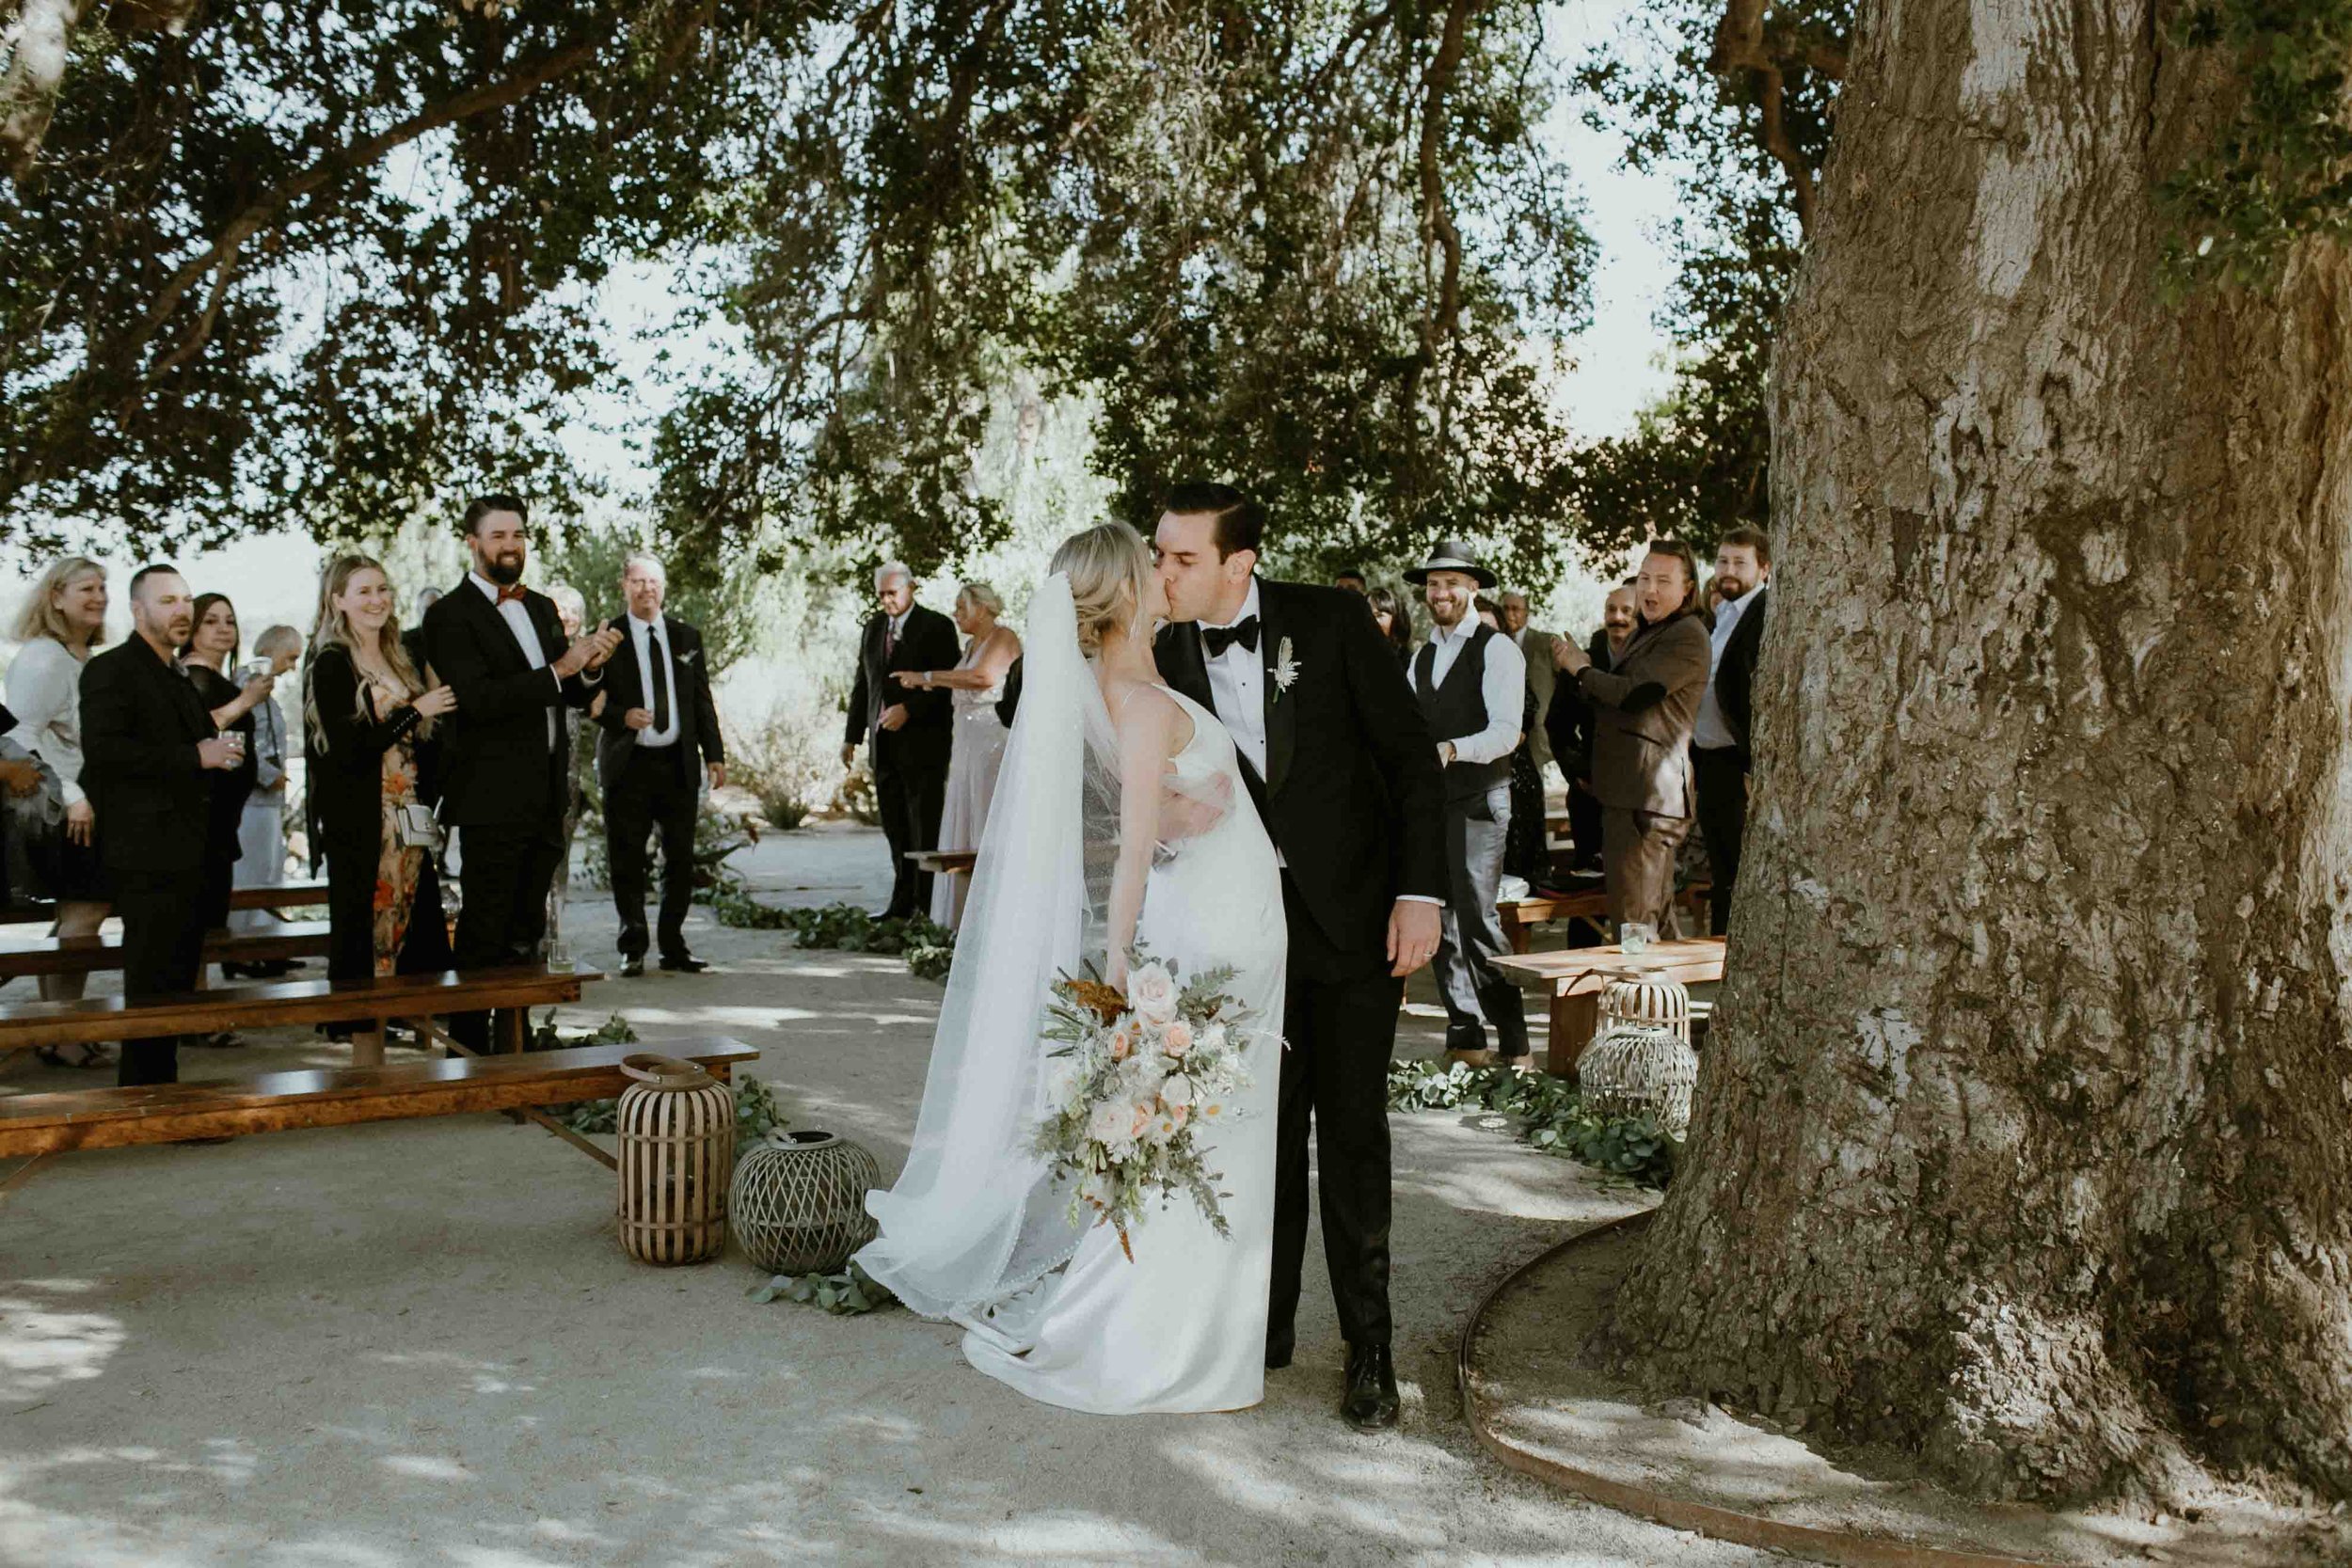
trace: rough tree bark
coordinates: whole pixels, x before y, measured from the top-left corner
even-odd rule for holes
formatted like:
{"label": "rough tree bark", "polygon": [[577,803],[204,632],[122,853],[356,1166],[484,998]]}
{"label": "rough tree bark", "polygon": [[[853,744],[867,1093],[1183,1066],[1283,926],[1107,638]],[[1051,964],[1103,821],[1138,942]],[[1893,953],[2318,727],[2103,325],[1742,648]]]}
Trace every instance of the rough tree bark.
{"label": "rough tree bark", "polygon": [[2160,297],[2154,185],[2227,106],[2210,64],[2172,53],[2146,0],[1883,0],[1864,17],[1811,249],[1778,342],[1772,475],[1782,542],[1759,689],[1760,760],[1723,996],[1690,1150],[1605,1340],[1649,1375],[1837,1438],[1901,1444],[1980,1496],[2166,1497],[2211,1469],[2352,1492],[2352,1057],[2345,1049],[2352,995],[2352,788],[2346,711],[2352,697],[2352,274],[2335,248],[2307,245],[2275,294]]}

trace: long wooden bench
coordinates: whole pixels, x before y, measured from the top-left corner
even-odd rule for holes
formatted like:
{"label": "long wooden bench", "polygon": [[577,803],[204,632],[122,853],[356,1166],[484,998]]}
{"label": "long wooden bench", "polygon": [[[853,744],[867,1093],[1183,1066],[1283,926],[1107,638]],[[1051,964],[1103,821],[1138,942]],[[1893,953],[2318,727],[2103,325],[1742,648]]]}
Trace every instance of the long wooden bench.
{"label": "long wooden bench", "polygon": [[1641,954],[1629,957],[1615,944],[1496,958],[1493,965],[1523,987],[1545,990],[1550,999],[1547,1069],[1555,1075],[1573,1076],[1576,1063],[1597,1026],[1599,994],[1615,974],[1635,971],[1655,973],[1689,985],[1721,980],[1725,943],[1720,936],[1651,942]]}
{"label": "long wooden bench", "polygon": [[[229,906],[233,910],[252,911],[281,910],[323,906],[327,902],[327,884],[322,880],[232,888]],[[0,905],[0,924],[48,923],[56,918],[56,906],[47,904]]]}
{"label": "long wooden bench", "polygon": [[[731,1038],[712,1037],[640,1046],[601,1044],[512,1055],[459,1056],[367,1068],[290,1071],[235,1080],[26,1095],[0,1100],[0,1154],[28,1161],[0,1180],[4,1192],[53,1156],[76,1151],[484,1111],[531,1111],[539,1106],[617,1095],[630,1080],[622,1072],[623,1060],[645,1049],[695,1061],[723,1080],[759,1053]],[[606,1151],[539,1116],[605,1164],[612,1163]]]}
{"label": "long wooden bench", "polygon": [[[329,949],[330,928],[326,921],[278,922],[251,931],[218,929],[207,934],[203,951],[205,961],[247,964],[326,956]],[[51,974],[112,971],[123,968],[122,944],[118,937],[93,935],[66,938],[49,938],[0,950],[0,980]]]}
{"label": "long wooden bench", "polygon": [[[302,1025],[343,1022],[374,1025],[397,1021],[427,1026],[433,1015],[501,1008],[503,1027],[498,1049],[515,1053],[523,1050],[522,1009],[578,1001],[583,984],[602,977],[595,971],[533,966],[338,980],[321,978],[252,983],[132,1002],[117,995],[58,1002],[29,1000],[0,1006],[0,1050],[49,1044],[69,1045],[220,1032],[240,1027]],[[380,1032],[371,1049],[366,1037],[354,1037],[354,1067],[381,1064]]]}

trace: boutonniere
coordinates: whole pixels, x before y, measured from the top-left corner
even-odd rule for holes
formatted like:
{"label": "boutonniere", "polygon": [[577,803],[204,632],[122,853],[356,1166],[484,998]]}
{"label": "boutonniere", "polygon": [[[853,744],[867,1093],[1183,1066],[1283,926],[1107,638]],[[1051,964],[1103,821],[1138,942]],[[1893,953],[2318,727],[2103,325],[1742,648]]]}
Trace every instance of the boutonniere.
{"label": "boutonniere", "polygon": [[688,649],[677,654],[676,657],[679,662],[691,663],[699,657],[700,649]]}
{"label": "boutonniere", "polygon": [[1277,689],[1277,700],[1288,691],[1298,676],[1300,669],[1293,655],[1293,642],[1286,635],[1279,641],[1275,663],[1270,673]]}

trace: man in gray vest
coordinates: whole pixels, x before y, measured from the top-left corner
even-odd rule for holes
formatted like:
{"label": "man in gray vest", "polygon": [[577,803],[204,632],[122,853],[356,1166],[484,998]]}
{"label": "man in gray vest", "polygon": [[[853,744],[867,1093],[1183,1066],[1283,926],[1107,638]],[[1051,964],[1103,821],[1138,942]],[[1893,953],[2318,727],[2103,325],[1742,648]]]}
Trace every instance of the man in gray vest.
{"label": "man in gray vest", "polygon": [[1448,1057],[1487,1066],[1486,1026],[1492,1025],[1502,1063],[1526,1066],[1530,1051],[1518,987],[1494,969],[1492,959],[1508,950],[1495,906],[1510,817],[1510,757],[1519,741],[1527,676],[1524,658],[1513,640],[1482,624],[1472,611],[1475,594],[1497,581],[1461,540],[1441,541],[1425,565],[1404,573],[1406,580],[1422,587],[1435,625],[1430,639],[1413,660],[1411,685],[1435,739],[1444,778],[1444,838],[1448,889],[1434,967],[1448,1017]]}

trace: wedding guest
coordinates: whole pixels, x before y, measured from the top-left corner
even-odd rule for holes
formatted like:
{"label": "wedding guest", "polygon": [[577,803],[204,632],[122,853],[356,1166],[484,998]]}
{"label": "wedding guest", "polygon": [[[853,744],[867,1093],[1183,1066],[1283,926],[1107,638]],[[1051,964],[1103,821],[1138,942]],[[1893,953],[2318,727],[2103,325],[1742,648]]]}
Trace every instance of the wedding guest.
{"label": "wedding guest", "polygon": [[1332,578],[1331,586],[1362,595],[1369,594],[1369,584],[1364,575],[1359,569],[1348,568],[1338,572]]}
{"label": "wedding guest", "polygon": [[329,979],[443,971],[452,962],[436,868],[418,813],[425,812],[421,776],[430,767],[425,743],[457,701],[448,685],[427,686],[395,625],[393,591],[381,563],[362,554],[339,556],[327,566],[302,683],[312,856],[326,858],[330,922]]}
{"label": "wedding guest", "polygon": [[1523,660],[1512,641],[1472,615],[1475,593],[1494,586],[1496,579],[1463,541],[1441,540],[1427,562],[1404,574],[1406,581],[1422,587],[1433,623],[1432,635],[1412,664],[1411,684],[1436,744],[1443,772],[1447,890],[1434,970],[1448,1018],[1448,1056],[1477,1066],[1488,1063],[1486,1030],[1491,1025],[1503,1065],[1524,1065],[1530,1051],[1518,986],[1492,967],[1492,959],[1509,951],[1495,905],[1512,813],[1509,757],[1519,742],[1527,690]]}
{"label": "wedding guest", "polygon": [[865,626],[849,706],[842,759],[844,768],[854,767],[857,747],[869,744],[876,797],[893,863],[893,893],[882,918],[903,917],[929,911],[932,878],[905,858],[909,852],[936,847],[953,738],[953,708],[946,690],[906,689],[890,677],[900,672],[951,668],[960,658],[954,625],[947,617],[914,603],[915,582],[908,566],[893,561],[877,569],[874,581],[879,609]]}
{"label": "wedding guest", "polygon": [[[453,961],[460,971],[538,962],[555,867],[564,851],[562,830],[570,780],[568,732],[560,710],[588,705],[622,634],[605,629],[565,643],[553,601],[521,585],[527,558],[527,506],[516,497],[493,493],[469,502],[461,524],[471,565],[467,577],[427,611],[424,639],[431,679],[453,689],[456,705],[440,731],[440,819],[456,832],[461,899]],[[453,1019],[452,1034],[462,1045],[478,1052],[487,1045],[486,1021],[478,1012]]]}
{"label": "wedding guest", "polygon": [[62,823],[62,799],[51,791],[55,776],[30,750],[13,714],[0,705],[0,906],[12,905],[34,882],[27,851],[35,835],[46,836]]}
{"label": "wedding guest", "polygon": [[[246,799],[237,828],[239,847],[232,885],[238,887],[272,886],[283,882],[286,858],[285,816],[292,754],[286,720],[273,685],[272,694],[254,706],[251,749],[255,766],[253,789]],[[293,626],[273,624],[254,642],[258,667],[278,683],[294,669],[303,651],[303,638]],[[221,965],[224,975],[267,977],[284,974],[294,966],[288,961],[254,965]],[[271,923],[266,911],[234,911],[228,921],[232,929],[251,932]]]}
{"label": "wedding guest", "polygon": [[432,608],[442,596],[440,590],[428,586],[420,589],[414,598],[409,625],[399,635],[406,650],[411,664],[420,678],[429,678],[427,649],[424,639],[425,618]]}
{"label": "wedding guest", "polygon": [[[34,892],[55,905],[54,935],[66,938],[94,936],[106,916],[108,895],[95,837],[95,808],[83,781],[85,759],[80,719],[80,680],[87,662],[101,641],[109,595],[103,568],[85,556],[67,556],[49,564],[33,584],[13,631],[21,645],[7,673],[6,702],[18,720],[20,739],[55,773],[63,805],[60,827],[27,846]],[[70,1000],[83,996],[87,975],[80,972],[40,976],[40,992],[44,999]],[[104,1046],[85,1046],[78,1051],[79,1066],[102,1066],[107,1057]],[[42,1047],[42,1059],[64,1065],[56,1047]]]}
{"label": "wedding guest", "polygon": [[648,833],[660,832],[664,880],[654,932],[663,972],[693,974],[709,967],[688,950],[683,927],[692,891],[694,829],[705,783],[714,790],[724,783],[724,752],[700,629],[663,612],[667,572],[658,558],[638,551],[627,557],[620,587],[628,611],[616,625],[624,651],[606,669],[597,752],[612,896],[620,923],[618,942],[624,977],[642,977],[648,942],[645,911]]}
{"label": "wedding guest", "polygon": [[[570,784],[562,828],[563,852],[559,855],[549,895],[546,947],[551,953],[561,942],[562,912],[568,899],[571,868],[579,820],[585,808],[592,774],[596,765],[596,746],[581,744],[581,725],[600,716],[609,695],[599,688],[586,711],[566,705],[562,711],[570,760]],[[550,582],[546,593],[556,608],[565,641],[578,640],[586,625],[587,611],[584,594],[566,581]]]}
{"label": "wedding guest", "polygon": [[1558,678],[1553,650],[1561,638],[1530,625],[1530,605],[1523,592],[1506,589],[1497,599],[1501,630],[1512,640],[1520,652],[1528,672],[1528,682],[1534,698],[1534,720],[1527,743],[1539,772],[1556,761],[1545,728]]}
{"label": "wedding guest", "polygon": [[1711,635],[1711,674],[1695,717],[1692,738],[1697,816],[1709,863],[1709,922],[1712,934],[1724,934],[1740,862],[1752,760],[1751,733],[1753,679],[1765,621],[1771,568],[1770,542],[1763,531],[1743,527],[1729,531],[1719,540],[1713,583],[1719,595]]}
{"label": "wedding guest", "polygon": [[1571,644],[1562,665],[1592,705],[1594,718],[1594,792],[1603,807],[1603,863],[1609,912],[1615,920],[1662,927],[1673,898],[1676,852],[1689,833],[1695,804],[1687,748],[1709,669],[1709,639],[1699,603],[1695,553],[1680,540],[1652,541],[1634,582],[1640,624],[1607,672]]}
{"label": "wedding guest", "polygon": [[236,863],[241,854],[241,832],[245,804],[254,790],[258,775],[255,709],[268,701],[276,681],[269,673],[258,673],[241,685],[231,674],[242,640],[232,603],[225,594],[208,593],[197,595],[191,606],[192,626],[188,641],[179,652],[180,666],[209,711],[215,730],[240,737],[237,765],[212,777],[199,911],[205,931],[226,928]]}
{"label": "wedding guest", "polygon": [[1502,630],[1498,608],[1494,600],[1483,594],[1473,597],[1472,604],[1477,623],[1491,630]]}
{"label": "wedding guest", "polygon": [[[91,657],[82,673],[80,700],[86,786],[94,801],[98,844],[116,914],[121,919],[124,995],[133,1001],[191,990],[200,972],[203,935],[201,879],[212,800],[211,775],[233,769],[242,758],[235,736],[219,735],[200,695],[173,661],[194,630],[193,600],[183,578],[170,565],[151,564],[135,573],[130,585],[135,635],[116,647]],[[167,1037],[125,1042],[120,1051],[118,1083],[129,1085],[177,1082],[178,1041]]]}
{"label": "wedding guest", "polygon": [[[1004,700],[1007,673],[1022,650],[1017,633],[1000,623],[1003,603],[993,589],[984,582],[965,582],[955,600],[953,621],[968,641],[962,657],[952,670],[898,672],[893,678],[907,690],[949,690],[955,725],[938,844],[943,850],[977,850],[987,817],[1009,729],[997,715],[997,705]],[[952,929],[960,926],[970,876],[951,876],[935,879],[928,912],[932,920]]]}
{"label": "wedding guest", "polygon": [[1384,584],[1371,589],[1368,597],[1379,632],[1395,653],[1401,666],[1409,666],[1413,652],[1413,623],[1406,597],[1393,589]]}
{"label": "wedding guest", "polygon": [[[1594,730],[1592,705],[1573,679],[1556,685],[1553,704],[1546,721],[1553,752],[1568,780],[1567,800],[1573,865],[1585,871],[1600,868],[1602,856],[1602,809],[1592,790]],[[1634,581],[1630,578],[1605,595],[1602,626],[1588,638],[1584,651],[1587,660],[1604,671],[1613,668],[1617,655],[1630,636],[1636,621]],[[1551,649],[1555,670],[1565,670],[1567,640],[1563,639]]]}

